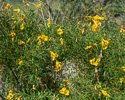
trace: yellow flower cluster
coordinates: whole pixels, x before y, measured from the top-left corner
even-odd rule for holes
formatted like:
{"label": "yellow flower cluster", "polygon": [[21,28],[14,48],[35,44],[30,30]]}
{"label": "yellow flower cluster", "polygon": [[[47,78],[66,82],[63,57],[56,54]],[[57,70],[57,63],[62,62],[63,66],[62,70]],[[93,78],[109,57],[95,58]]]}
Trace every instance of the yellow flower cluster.
{"label": "yellow flower cluster", "polygon": [[101,90],[102,93],[109,98],[110,96],[107,91]]}
{"label": "yellow flower cluster", "polygon": [[12,41],[14,41],[14,38],[16,35],[13,29],[11,32],[12,33],[8,35],[11,36],[12,36]]}
{"label": "yellow flower cluster", "polygon": [[58,58],[58,54],[51,51],[50,52],[51,55],[53,62],[57,56]]}
{"label": "yellow flower cluster", "polygon": [[51,24],[50,19],[49,17],[48,20],[47,26],[50,27]]}
{"label": "yellow flower cluster", "polygon": [[[41,42],[44,43],[44,41],[50,41],[52,39],[45,35],[41,35],[37,37],[38,43],[37,43],[39,45],[41,44]],[[43,34],[41,33],[41,34]],[[43,39],[41,40],[41,39]],[[43,40],[43,41],[42,41]]]}
{"label": "yellow flower cluster", "polygon": [[102,39],[102,48],[103,50],[107,49],[107,45],[109,44],[110,39],[106,40]]}
{"label": "yellow flower cluster", "polygon": [[7,11],[5,10],[10,9],[10,4],[9,3],[4,7],[6,8],[1,10],[3,11]]}
{"label": "yellow flower cluster", "polygon": [[100,17],[97,15],[95,16],[93,16],[93,20],[94,24],[93,23],[92,29],[93,31],[97,31],[100,24],[101,27],[101,23],[100,20],[104,20],[104,17]]}
{"label": "yellow flower cluster", "polygon": [[56,59],[56,65],[55,70],[56,72],[61,71],[59,70],[63,68],[63,66],[61,64],[61,62],[58,62]]}
{"label": "yellow flower cluster", "polygon": [[64,87],[59,91],[60,93],[65,95],[68,96],[69,94],[69,90],[66,89],[65,84]]}
{"label": "yellow flower cluster", "polygon": [[8,96],[7,94],[7,99],[10,100],[12,100],[14,96],[12,89],[11,91],[10,89]]}
{"label": "yellow flower cluster", "polygon": [[98,65],[100,61],[99,57],[96,61],[95,58],[94,58],[90,60],[90,64],[93,65],[98,66]]}
{"label": "yellow flower cluster", "polygon": [[122,67],[123,71],[125,71],[125,67],[124,66]]}

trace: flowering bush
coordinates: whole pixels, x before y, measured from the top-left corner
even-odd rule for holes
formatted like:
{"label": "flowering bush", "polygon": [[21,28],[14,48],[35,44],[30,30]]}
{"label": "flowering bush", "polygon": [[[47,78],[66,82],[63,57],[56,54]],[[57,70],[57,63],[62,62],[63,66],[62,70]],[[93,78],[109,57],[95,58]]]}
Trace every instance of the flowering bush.
{"label": "flowering bush", "polygon": [[[9,90],[4,91],[8,93],[3,95],[9,100],[14,99],[20,100],[23,99],[35,99],[39,100],[44,99],[49,99],[53,100],[61,98],[62,99],[69,99],[73,98],[80,99],[103,99],[108,98],[114,99],[120,95],[119,98],[124,96],[125,70],[125,65],[124,61],[125,57],[122,55],[125,55],[124,42],[125,39],[123,26],[116,25],[116,23],[110,22],[102,12],[99,16],[97,12],[95,16],[85,16],[85,20],[80,20],[82,21],[66,18],[61,24],[61,19],[55,24],[53,16],[49,15],[44,16],[44,9],[45,5],[41,3],[34,4],[36,11],[31,7],[32,3],[30,4],[27,3],[23,5],[25,7],[26,11],[17,7],[13,6],[12,7],[9,3],[2,9],[2,13],[0,14],[1,20],[0,28],[1,32],[0,37],[1,37],[0,48],[1,55],[0,53],[1,64],[4,66],[3,75],[2,75],[5,79],[5,85]],[[68,63],[72,63],[71,66],[69,64],[67,71],[65,71],[67,75],[64,75],[64,69],[66,69]],[[74,69],[77,74],[74,75]],[[101,12],[104,9],[100,8]],[[73,62],[66,62],[71,60]],[[73,76],[75,77],[69,77]]]}

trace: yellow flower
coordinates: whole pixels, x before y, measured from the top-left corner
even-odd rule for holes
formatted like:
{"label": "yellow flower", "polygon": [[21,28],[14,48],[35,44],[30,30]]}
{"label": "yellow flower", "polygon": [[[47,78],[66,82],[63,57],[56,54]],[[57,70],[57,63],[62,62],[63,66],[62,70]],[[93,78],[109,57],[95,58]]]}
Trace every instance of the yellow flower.
{"label": "yellow flower", "polygon": [[122,69],[123,67],[123,71],[125,71],[125,67],[123,65]]}
{"label": "yellow flower", "polygon": [[29,6],[29,4],[27,2],[26,5],[23,6]]}
{"label": "yellow flower", "polygon": [[43,39],[45,41],[49,41],[49,37],[44,35],[42,35],[41,39]]}
{"label": "yellow flower", "polygon": [[98,44],[94,43],[95,46]]}
{"label": "yellow flower", "polygon": [[125,32],[125,31],[122,27],[120,31],[121,32]]}
{"label": "yellow flower", "polygon": [[120,82],[121,84],[124,80],[124,78],[120,78]]}
{"label": "yellow flower", "polygon": [[59,92],[62,94],[69,95],[69,89],[68,91],[65,87],[65,84],[64,86]]}
{"label": "yellow flower", "polygon": [[24,29],[24,25],[23,22],[21,26],[20,24],[20,30],[23,30]]}
{"label": "yellow flower", "polygon": [[50,18],[46,19],[50,22]]}
{"label": "yellow flower", "polygon": [[48,21],[47,26],[50,27],[51,23],[49,22]]}
{"label": "yellow flower", "polygon": [[51,50],[50,53],[53,61],[56,59],[54,58],[59,56],[58,55],[57,53],[53,53]]}
{"label": "yellow flower", "polygon": [[35,85],[33,85],[33,90],[36,90]]}
{"label": "yellow flower", "polygon": [[20,45],[25,44],[25,42],[21,40],[18,44]]}
{"label": "yellow flower", "polygon": [[97,31],[98,30],[98,26],[95,24],[93,24],[92,29],[93,31]]}
{"label": "yellow flower", "polygon": [[111,39],[107,40],[102,39],[102,48],[103,50],[107,49],[107,45],[109,44],[109,40]]}
{"label": "yellow flower", "polygon": [[20,12],[20,9],[14,9],[12,10],[18,13]]}
{"label": "yellow flower", "polygon": [[37,77],[37,80],[39,80],[39,77]]}
{"label": "yellow flower", "polygon": [[16,21],[14,21],[14,24],[16,24]]}
{"label": "yellow flower", "polygon": [[14,95],[15,94],[10,93],[7,95],[7,99],[10,100],[12,100]]}
{"label": "yellow flower", "polygon": [[41,43],[41,39],[39,39],[37,44],[40,45]]}
{"label": "yellow flower", "polygon": [[90,64],[93,65],[95,64],[95,58],[94,58],[90,60]]}
{"label": "yellow flower", "polygon": [[10,8],[10,4],[9,3],[5,6],[5,10],[9,9]]}
{"label": "yellow flower", "polygon": [[14,33],[14,29],[13,31],[12,29],[11,34],[8,35],[14,37],[17,35]]}
{"label": "yellow flower", "polygon": [[63,34],[63,32],[61,28],[60,27],[57,31],[57,32],[59,35]]}
{"label": "yellow flower", "polygon": [[100,61],[99,57],[94,64],[95,66],[99,66],[98,65]]}
{"label": "yellow flower", "polygon": [[90,21],[89,26],[91,26],[91,22]]}
{"label": "yellow flower", "polygon": [[110,97],[110,95],[106,92],[108,91],[101,90],[101,91],[105,96]]}
{"label": "yellow flower", "polygon": [[87,49],[92,48],[91,44],[90,46],[88,46],[84,49]]}
{"label": "yellow flower", "polygon": [[65,46],[64,42],[63,44],[63,39],[62,38],[60,39],[61,45],[64,45]]}
{"label": "yellow flower", "polygon": [[38,6],[36,7],[41,8],[42,3],[41,5],[41,3],[36,5]]}
{"label": "yellow flower", "polygon": [[98,65],[100,61],[99,57],[95,62],[95,58],[94,58],[90,60],[90,64],[93,65],[98,66]]}
{"label": "yellow flower", "polygon": [[62,65],[61,67],[61,62],[56,61],[56,66],[55,71],[57,72],[62,68],[64,67]]}
{"label": "yellow flower", "polygon": [[30,41],[30,38],[28,38],[27,43]]}
{"label": "yellow flower", "polygon": [[23,61],[21,61],[23,60],[19,61],[18,65],[19,63],[19,65],[23,65]]}

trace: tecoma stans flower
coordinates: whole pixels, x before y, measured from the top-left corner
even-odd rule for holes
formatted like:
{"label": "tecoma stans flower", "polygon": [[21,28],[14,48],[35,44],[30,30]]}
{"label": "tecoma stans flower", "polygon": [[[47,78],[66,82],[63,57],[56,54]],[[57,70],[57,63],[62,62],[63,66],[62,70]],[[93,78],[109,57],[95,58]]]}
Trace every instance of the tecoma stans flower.
{"label": "tecoma stans flower", "polygon": [[102,48],[103,50],[107,49],[107,45],[109,44],[110,39],[106,40],[102,39]]}
{"label": "tecoma stans flower", "polygon": [[57,32],[59,35],[63,34],[63,32],[61,28],[60,27],[57,31]]}
{"label": "tecoma stans flower", "polygon": [[64,86],[59,92],[62,94],[69,95],[69,90],[66,89],[65,84]]}
{"label": "tecoma stans flower", "polygon": [[109,98],[110,96],[107,91],[101,90],[102,93]]}
{"label": "tecoma stans flower", "polygon": [[51,55],[53,62],[57,56],[58,58],[58,54],[51,51],[50,52]]}

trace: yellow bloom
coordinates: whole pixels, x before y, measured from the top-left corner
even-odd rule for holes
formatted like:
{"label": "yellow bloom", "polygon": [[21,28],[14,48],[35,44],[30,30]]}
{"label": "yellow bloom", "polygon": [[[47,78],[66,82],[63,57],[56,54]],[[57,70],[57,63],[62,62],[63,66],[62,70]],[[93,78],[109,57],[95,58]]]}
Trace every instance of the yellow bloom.
{"label": "yellow bloom", "polygon": [[121,32],[125,32],[125,31],[122,27],[120,31]]}
{"label": "yellow bloom", "polygon": [[89,26],[91,26],[91,22],[90,21]]}
{"label": "yellow bloom", "polygon": [[9,3],[5,6],[5,10],[9,9],[10,8],[10,4]]}
{"label": "yellow bloom", "polygon": [[14,24],[16,24],[16,21],[14,21]]}
{"label": "yellow bloom", "polygon": [[106,92],[108,91],[101,90],[101,91],[105,96],[110,97],[110,95]]}
{"label": "yellow bloom", "polygon": [[64,86],[59,92],[62,94],[69,95],[69,89],[68,91],[65,87],[65,84]]}
{"label": "yellow bloom", "polygon": [[107,45],[109,44],[109,40],[111,39],[107,40],[102,39],[102,48],[103,50],[107,49]]}
{"label": "yellow bloom", "polygon": [[94,58],[90,60],[90,64],[93,65],[95,64],[95,58]]}
{"label": "yellow bloom", "polygon": [[98,44],[94,43],[95,46]]}
{"label": "yellow bloom", "polygon": [[49,41],[49,37],[44,35],[42,35],[41,39],[43,39],[45,41]]}
{"label": "yellow bloom", "polygon": [[27,43],[30,41],[30,38],[28,38]]}
{"label": "yellow bloom", "polygon": [[50,53],[53,61],[56,59],[54,58],[59,56],[58,55],[57,53],[53,53],[51,50]]}
{"label": "yellow bloom", "polygon": [[56,66],[55,71],[57,72],[62,68],[64,67],[62,65],[61,67],[61,62],[56,61]]}
{"label": "yellow bloom", "polygon": [[39,80],[39,77],[37,77],[37,80]]}
{"label": "yellow bloom", "polygon": [[121,84],[124,80],[124,78],[120,78],[120,82]]}
{"label": "yellow bloom", "polygon": [[19,63],[19,65],[23,65],[23,61],[21,61],[23,60],[19,61],[18,65]]}
{"label": "yellow bloom", "polygon": [[100,61],[99,57],[94,64],[95,66],[99,66],[98,65]]}
{"label": "yellow bloom", "polygon": [[21,26],[20,24],[20,30],[23,30],[24,29],[24,25],[23,22]]}
{"label": "yellow bloom", "polygon": [[23,6],[29,6],[29,4],[27,2],[26,5]]}
{"label": "yellow bloom", "polygon": [[61,28],[60,27],[57,31],[57,32],[59,35],[63,34],[63,32]]}
{"label": "yellow bloom", "polygon": [[125,71],[125,67],[121,67],[123,68],[123,71]]}
{"label": "yellow bloom", "polygon": [[18,44],[20,45],[25,44],[25,42],[21,40]]}
{"label": "yellow bloom", "polygon": [[20,12],[20,9],[14,9],[12,10],[18,13]]}
{"label": "yellow bloom", "polygon": [[13,31],[12,29],[11,34],[8,35],[14,37],[17,35],[14,33],[14,29]]}
{"label": "yellow bloom", "polygon": [[41,5],[41,3],[36,5],[38,6],[36,7],[41,8],[42,3]]}
{"label": "yellow bloom", "polygon": [[88,46],[84,49],[87,49],[92,48],[91,44],[90,46]]}
{"label": "yellow bloom", "polygon": [[40,45],[41,43],[41,39],[39,39],[37,44]]}
{"label": "yellow bloom", "polygon": [[97,31],[98,30],[98,26],[95,24],[93,24],[92,29],[93,31]]}
{"label": "yellow bloom", "polygon": [[47,26],[50,27],[51,23],[49,22],[48,21]]}
{"label": "yellow bloom", "polygon": [[65,46],[64,42],[63,44],[63,39],[62,38],[60,39],[61,45],[64,45]]}
{"label": "yellow bloom", "polygon": [[35,85],[33,85],[33,90],[36,90]]}
{"label": "yellow bloom", "polygon": [[15,94],[10,93],[7,95],[7,99],[10,100],[12,100],[14,95]]}
{"label": "yellow bloom", "polygon": [[50,22],[50,18],[46,19]]}
{"label": "yellow bloom", "polygon": [[94,58],[90,60],[90,64],[93,65],[98,66],[98,65],[100,61],[99,57],[95,62],[95,58]]}

